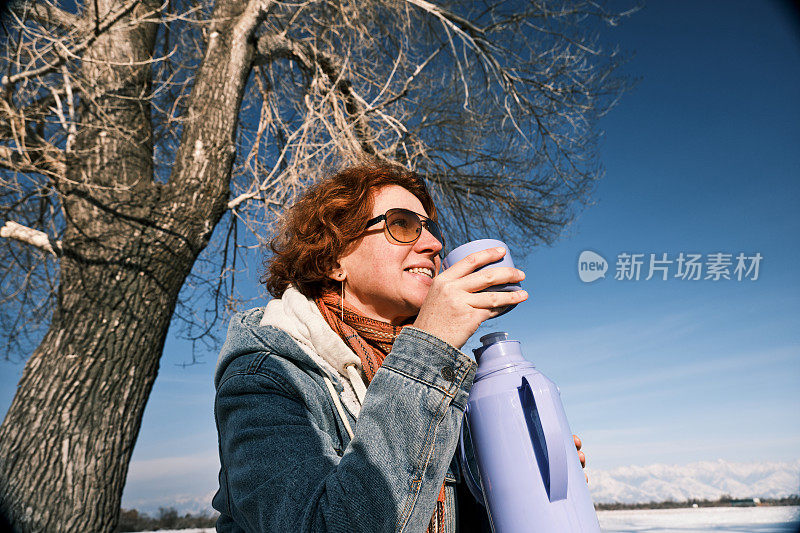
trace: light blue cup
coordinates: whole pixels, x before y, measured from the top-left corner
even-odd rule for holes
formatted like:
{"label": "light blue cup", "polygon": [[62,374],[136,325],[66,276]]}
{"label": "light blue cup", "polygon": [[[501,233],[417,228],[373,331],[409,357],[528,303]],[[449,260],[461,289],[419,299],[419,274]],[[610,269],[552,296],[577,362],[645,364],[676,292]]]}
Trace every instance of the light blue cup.
{"label": "light blue cup", "polygon": [[[482,239],[469,242],[458,247],[451,251],[442,262],[443,269],[449,268],[454,264],[465,258],[473,253],[495,247],[502,247],[506,249],[506,253],[501,260],[486,265],[476,270],[477,271],[487,268],[502,267],[515,267],[508,247],[503,241],[492,239]],[[521,290],[521,286],[516,283],[509,283],[490,287],[480,292],[494,291],[505,292],[509,292]],[[499,316],[506,313],[518,305],[516,304],[505,307]]]}

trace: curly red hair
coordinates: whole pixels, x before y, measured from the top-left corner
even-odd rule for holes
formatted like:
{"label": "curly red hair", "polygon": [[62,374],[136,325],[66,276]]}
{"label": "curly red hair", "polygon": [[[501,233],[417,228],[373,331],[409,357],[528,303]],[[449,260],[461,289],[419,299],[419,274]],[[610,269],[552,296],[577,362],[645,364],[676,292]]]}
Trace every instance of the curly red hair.
{"label": "curly red hair", "polygon": [[338,286],[328,275],[339,266],[338,259],[344,255],[346,249],[364,233],[366,224],[372,213],[374,191],[389,185],[399,185],[415,195],[420,201],[431,219],[437,220],[436,208],[423,180],[420,176],[397,165],[375,163],[346,168],[310,187],[286,213],[270,245],[273,255],[265,261],[266,272],[261,279],[273,297],[280,298],[290,285],[294,285],[307,297],[314,298],[329,290],[334,290]]}

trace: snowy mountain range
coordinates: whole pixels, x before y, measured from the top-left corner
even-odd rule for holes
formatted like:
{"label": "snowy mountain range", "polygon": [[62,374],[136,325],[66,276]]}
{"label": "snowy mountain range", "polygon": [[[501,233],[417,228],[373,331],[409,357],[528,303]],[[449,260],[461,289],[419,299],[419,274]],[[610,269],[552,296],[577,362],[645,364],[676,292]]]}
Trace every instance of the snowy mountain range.
{"label": "snowy mountain range", "polygon": [[647,466],[629,466],[606,470],[588,470],[590,491],[595,502],[602,503],[620,502],[625,503],[643,503],[653,501],[684,501],[692,498],[714,500],[726,494],[736,498],[778,498],[800,493],[800,460],[789,462],[740,463],[718,460],[677,465],[655,464]]}

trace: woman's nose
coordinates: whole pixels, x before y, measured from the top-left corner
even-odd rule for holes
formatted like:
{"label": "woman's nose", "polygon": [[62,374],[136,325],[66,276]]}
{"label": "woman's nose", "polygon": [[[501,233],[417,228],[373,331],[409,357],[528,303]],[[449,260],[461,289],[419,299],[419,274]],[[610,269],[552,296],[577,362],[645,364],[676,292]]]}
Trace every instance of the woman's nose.
{"label": "woman's nose", "polygon": [[419,253],[440,253],[444,245],[426,228],[424,226],[422,232],[415,243],[414,249]]}

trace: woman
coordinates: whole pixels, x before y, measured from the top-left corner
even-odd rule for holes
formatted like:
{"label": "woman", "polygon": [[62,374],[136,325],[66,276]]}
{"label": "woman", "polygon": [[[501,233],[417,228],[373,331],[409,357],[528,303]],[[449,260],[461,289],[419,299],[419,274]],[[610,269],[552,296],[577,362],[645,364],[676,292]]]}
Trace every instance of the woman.
{"label": "woman", "polygon": [[217,531],[465,532],[485,521],[485,512],[460,489],[460,475],[454,457],[464,409],[476,369],[476,363],[459,350],[482,322],[498,314],[499,308],[527,300],[526,292],[477,292],[496,284],[521,282],[525,274],[514,268],[474,269],[502,258],[503,250],[493,249],[474,254],[439,274],[443,239],[438,227],[436,209],[420,177],[399,167],[387,165],[366,165],[345,170],[311,188],[288,213],[274,242],[265,282],[274,299],[265,307],[234,316],[214,374],[217,393],[215,408],[221,458],[220,487],[212,503],[220,513]]}

